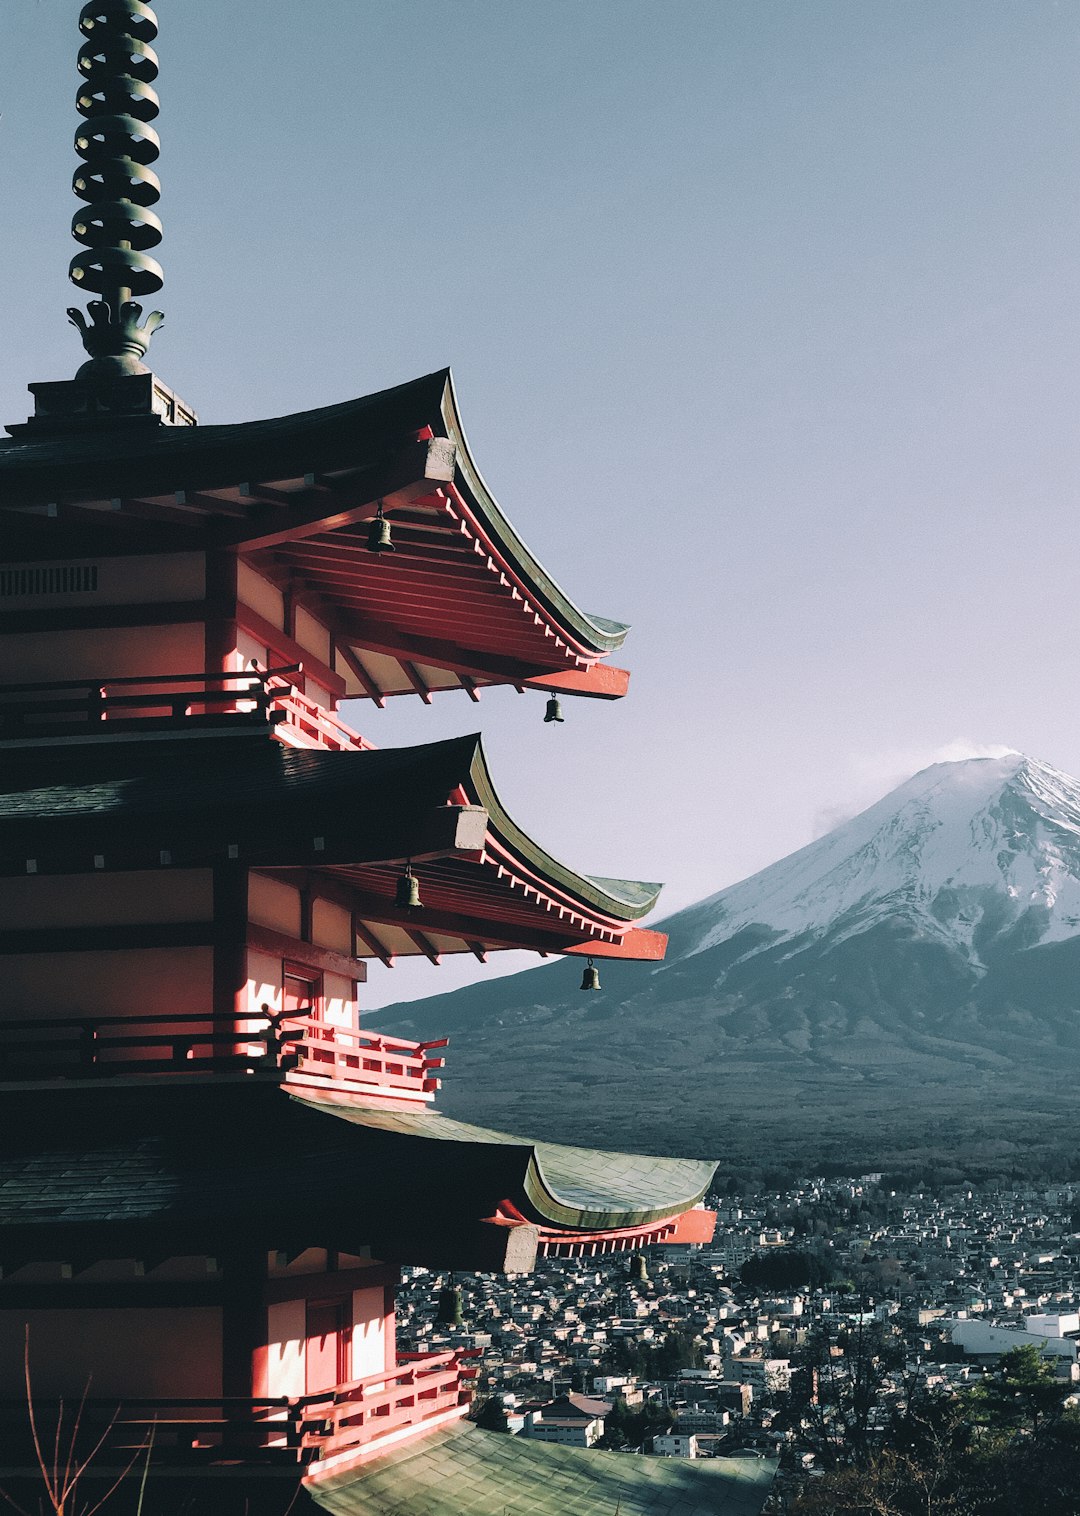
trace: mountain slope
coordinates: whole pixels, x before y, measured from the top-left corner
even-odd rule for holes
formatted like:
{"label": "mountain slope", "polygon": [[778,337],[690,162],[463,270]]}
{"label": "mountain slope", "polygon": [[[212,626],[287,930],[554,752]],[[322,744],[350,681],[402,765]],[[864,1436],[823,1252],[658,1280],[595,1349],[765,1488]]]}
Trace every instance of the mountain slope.
{"label": "mountain slope", "polygon": [[443,1105],[448,1112],[565,1138],[695,1151],[754,1150],[801,1135],[826,1152],[915,1137],[919,1131],[962,1129],[1006,1141],[1008,1124],[1063,1120],[1071,1107],[1071,1083],[1080,1052],[1080,783],[1046,765],[1015,755],[932,766],[817,842],[668,919],[669,953],[663,965],[602,964],[603,992],[584,996],[577,988],[580,964],[566,961],[382,1013],[380,1024],[410,1035],[450,1034],[453,1042]]}

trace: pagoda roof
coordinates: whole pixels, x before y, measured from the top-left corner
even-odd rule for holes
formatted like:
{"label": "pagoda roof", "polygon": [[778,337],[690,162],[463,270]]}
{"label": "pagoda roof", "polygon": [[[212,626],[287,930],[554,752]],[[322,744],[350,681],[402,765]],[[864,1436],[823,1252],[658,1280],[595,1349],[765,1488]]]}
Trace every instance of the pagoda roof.
{"label": "pagoda roof", "polygon": [[[509,817],[496,792],[478,734],[410,748],[346,752],[295,749],[277,742],[263,730],[239,738],[91,744],[7,752],[0,787],[0,873],[26,874],[28,858],[38,873],[78,872],[98,868],[204,867],[227,856],[336,900],[356,914],[362,956],[424,955],[514,947],[626,957],[660,958],[666,938],[632,925],[655,904],[661,885],[580,874],[552,857]],[[397,884],[407,859],[418,879],[423,907],[409,911],[396,905]]]}
{"label": "pagoda roof", "polygon": [[556,1516],[590,1516],[617,1511],[626,1516],[758,1516],[768,1497],[777,1471],[777,1461],[754,1458],[718,1458],[705,1460],[653,1457],[566,1446],[492,1432],[463,1421],[377,1455],[347,1471],[310,1474],[304,1485],[316,1501],[334,1516],[393,1516],[404,1511],[420,1516]]}
{"label": "pagoda roof", "polygon": [[711,1179],[714,1164],[561,1147],[446,1120],[390,1122],[370,1108],[290,1095],[255,1076],[243,1081],[145,1087],[113,1084],[108,1091],[82,1088],[5,1092],[6,1123],[0,1142],[0,1258],[5,1278],[16,1259],[138,1255],[140,1249],[214,1252],[243,1238],[268,1237],[268,1246],[327,1247],[355,1254],[368,1250],[383,1262],[474,1269],[528,1270],[542,1241],[594,1241],[602,1230],[621,1248],[664,1239],[699,1202]]}
{"label": "pagoda roof", "polygon": [[[232,550],[301,596],[329,625],[353,677],[350,699],[414,693],[508,683],[614,699],[626,691],[627,674],[600,663],[623,643],[627,626],[581,610],[530,552],[495,500],[471,456],[448,369],[421,378],[353,401],[283,417],[224,425],[170,426],[119,432],[108,428],[37,437],[31,431],[0,443],[0,511],[9,514],[7,554],[29,558],[215,548]],[[369,553],[366,529],[380,502],[393,527],[394,553]]]}
{"label": "pagoda roof", "polygon": [[[433,1111],[396,1111],[358,1104],[334,1107],[333,1113],[350,1124],[424,1142],[514,1149],[524,1165],[519,1210],[528,1219],[543,1224],[595,1231],[610,1227],[646,1226],[689,1210],[703,1200],[716,1166],[710,1161],[665,1158],[577,1147],[538,1141],[455,1120]],[[308,1102],[320,1109],[328,1109],[326,1103],[314,1098]]]}

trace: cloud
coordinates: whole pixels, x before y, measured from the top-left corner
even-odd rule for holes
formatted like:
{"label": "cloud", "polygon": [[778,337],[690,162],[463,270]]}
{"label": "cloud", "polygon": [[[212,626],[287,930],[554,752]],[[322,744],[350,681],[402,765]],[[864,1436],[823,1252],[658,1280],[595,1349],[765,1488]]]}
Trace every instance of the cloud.
{"label": "cloud", "polygon": [[829,805],[819,808],[814,815],[812,825],[812,837],[814,841],[827,834],[854,816],[862,807],[849,805]]}
{"label": "cloud", "polygon": [[936,748],[901,748],[870,753],[853,753],[848,758],[848,775],[844,798],[819,807],[812,817],[812,836],[815,841],[871,805],[916,773],[936,763],[962,761],[973,758],[1002,758],[1016,753],[1017,749],[1001,744],[980,744],[958,736]]}
{"label": "cloud", "polygon": [[973,743],[965,739],[957,738],[937,749],[928,761],[929,763],[942,762],[961,761],[972,758],[986,758],[995,759],[1011,756],[1018,753],[1018,749],[1005,745],[996,744],[982,745]]}
{"label": "cloud", "polygon": [[1017,752],[1011,746],[999,744],[980,744],[958,736],[936,748],[918,748],[887,750],[866,754],[853,754],[849,759],[853,787],[864,797],[860,801],[860,807],[871,803],[918,772],[936,763],[962,761],[974,758],[1002,758]]}

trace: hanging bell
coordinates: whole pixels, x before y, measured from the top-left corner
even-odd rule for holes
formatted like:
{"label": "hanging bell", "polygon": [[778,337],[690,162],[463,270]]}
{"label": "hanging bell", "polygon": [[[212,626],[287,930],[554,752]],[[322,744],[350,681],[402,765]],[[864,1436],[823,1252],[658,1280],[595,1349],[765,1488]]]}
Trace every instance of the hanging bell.
{"label": "hanging bell", "polygon": [[546,711],[544,719],[545,723],[557,722],[560,723],[564,721],[559,700],[556,695],[551,695],[547,701],[546,706]]}
{"label": "hanging bell", "polygon": [[422,904],[417,880],[411,869],[411,865],[407,864],[404,872],[397,880],[395,900],[397,907],[411,910],[421,908]]}
{"label": "hanging bell", "polygon": [[394,547],[392,540],[390,523],[384,515],[381,501],[375,517],[370,524],[367,540],[367,549],[373,553],[394,552]]}
{"label": "hanging bell", "polygon": [[448,1326],[460,1326],[463,1320],[462,1301],[461,1290],[452,1283],[440,1291],[436,1320],[439,1325]]}
{"label": "hanging bell", "polygon": [[590,957],[584,970],[580,987],[582,991],[599,991],[601,987],[598,971]]}

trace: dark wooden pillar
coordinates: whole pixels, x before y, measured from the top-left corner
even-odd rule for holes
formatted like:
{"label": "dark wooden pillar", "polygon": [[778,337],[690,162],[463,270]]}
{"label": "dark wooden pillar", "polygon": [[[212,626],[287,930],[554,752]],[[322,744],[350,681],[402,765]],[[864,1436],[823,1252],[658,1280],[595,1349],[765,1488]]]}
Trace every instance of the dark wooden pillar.
{"label": "dark wooden pillar", "polygon": [[268,1272],[266,1250],[247,1246],[239,1246],[222,1254],[219,1260],[222,1274],[222,1391],[224,1396],[248,1398],[266,1396],[267,1336],[266,1284]]}
{"label": "dark wooden pillar", "polygon": [[237,574],[237,558],[235,553],[227,551],[209,551],[206,555],[206,589],[207,615],[205,625],[205,664],[207,672],[224,672],[226,658],[232,650],[236,634]]}
{"label": "dark wooden pillar", "polygon": [[215,1020],[230,1022],[247,1011],[245,1000],[247,980],[246,946],[248,873],[241,860],[226,859],[215,863],[213,870],[213,910],[214,916],[213,945],[213,1013]]}

